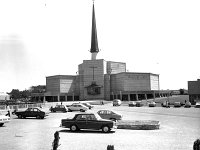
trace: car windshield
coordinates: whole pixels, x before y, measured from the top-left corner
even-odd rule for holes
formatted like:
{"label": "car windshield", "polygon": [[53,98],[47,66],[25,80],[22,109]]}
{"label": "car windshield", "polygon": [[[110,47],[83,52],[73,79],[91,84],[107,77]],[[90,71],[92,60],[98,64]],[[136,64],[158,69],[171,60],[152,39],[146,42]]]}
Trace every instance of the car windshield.
{"label": "car windshield", "polygon": [[102,119],[96,112],[95,114],[94,114],[97,120]]}

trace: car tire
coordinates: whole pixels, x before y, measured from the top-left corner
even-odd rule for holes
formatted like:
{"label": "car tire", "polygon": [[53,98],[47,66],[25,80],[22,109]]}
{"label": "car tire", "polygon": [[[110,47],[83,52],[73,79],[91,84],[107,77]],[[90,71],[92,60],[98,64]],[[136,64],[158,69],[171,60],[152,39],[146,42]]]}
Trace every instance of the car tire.
{"label": "car tire", "polygon": [[22,119],[22,115],[18,115],[18,118],[21,119]]}
{"label": "car tire", "polygon": [[36,118],[37,119],[41,119],[41,116],[37,115]]}
{"label": "car tire", "polygon": [[71,131],[74,132],[78,130],[77,126],[75,125],[71,125],[70,128]]}
{"label": "car tire", "polygon": [[4,124],[5,123],[0,123],[0,127],[2,127]]}
{"label": "car tire", "polygon": [[106,133],[110,132],[110,128],[107,126],[103,126],[102,128],[102,132]]}

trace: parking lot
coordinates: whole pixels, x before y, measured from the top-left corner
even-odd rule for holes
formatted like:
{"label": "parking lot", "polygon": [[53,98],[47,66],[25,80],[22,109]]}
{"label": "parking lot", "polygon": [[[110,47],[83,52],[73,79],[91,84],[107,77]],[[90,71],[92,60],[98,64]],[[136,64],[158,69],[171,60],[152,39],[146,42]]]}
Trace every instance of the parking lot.
{"label": "parking lot", "polygon": [[134,130],[118,129],[117,131],[106,134],[99,131],[81,131],[73,133],[68,129],[60,127],[59,128],[61,119],[72,116],[78,112],[58,113],[51,113],[44,119],[19,119],[13,115],[11,121],[0,128],[0,149],[3,150],[43,150],[52,149],[52,143],[54,139],[54,133],[59,130],[60,140],[60,145],[58,149],[63,150],[106,150],[107,145],[114,145],[116,150],[139,150],[143,149],[148,150],[167,150],[171,149],[176,150],[188,150],[192,149],[193,143],[197,138],[200,138],[200,108],[173,108],[153,107],[155,108],[145,107],[129,107],[126,105],[114,107],[110,104],[104,105],[95,105],[92,111],[97,111],[101,109],[106,109],[113,110],[123,115],[123,120],[156,120],[160,121],[160,130]]}

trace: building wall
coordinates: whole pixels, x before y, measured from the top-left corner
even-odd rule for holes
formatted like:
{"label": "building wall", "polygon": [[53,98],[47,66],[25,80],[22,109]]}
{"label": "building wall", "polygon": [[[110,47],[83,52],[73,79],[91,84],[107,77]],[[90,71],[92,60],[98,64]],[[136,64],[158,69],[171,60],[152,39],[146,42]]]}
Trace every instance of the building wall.
{"label": "building wall", "polygon": [[200,79],[196,80],[198,81],[188,81],[188,94],[200,94]]}
{"label": "building wall", "polygon": [[[104,97],[104,60],[102,59],[99,59],[95,60],[84,60],[82,64],[79,65],[79,69],[80,83],[80,98],[83,99],[103,99]],[[101,90],[101,94],[97,95],[88,95],[87,93],[87,89],[86,87],[91,85],[93,81],[95,81],[97,85],[102,86]]]}
{"label": "building wall", "polygon": [[105,74],[104,77],[104,99],[109,100],[110,100],[110,74]]}
{"label": "building wall", "polygon": [[111,92],[128,91],[143,91],[158,90],[159,88],[159,76],[157,75],[153,75],[149,73],[139,73],[123,72],[125,73],[114,74],[116,75],[111,75]]}
{"label": "building wall", "polygon": [[123,72],[126,72],[126,63],[120,62],[107,61],[107,71],[106,69],[108,75],[109,74],[115,74]]}
{"label": "building wall", "polygon": [[146,91],[151,90],[150,83],[150,76],[149,74],[137,73],[127,73],[125,74],[124,75],[124,91]]}
{"label": "building wall", "polygon": [[51,94],[52,95],[64,94],[73,93],[77,95],[78,94],[79,96],[79,88],[77,83],[79,82],[78,76],[62,75],[58,75],[56,76],[52,76],[46,77],[46,92]]}
{"label": "building wall", "polygon": [[159,75],[154,74],[150,74],[150,87],[151,85],[150,89],[153,90],[160,90],[159,83]]}

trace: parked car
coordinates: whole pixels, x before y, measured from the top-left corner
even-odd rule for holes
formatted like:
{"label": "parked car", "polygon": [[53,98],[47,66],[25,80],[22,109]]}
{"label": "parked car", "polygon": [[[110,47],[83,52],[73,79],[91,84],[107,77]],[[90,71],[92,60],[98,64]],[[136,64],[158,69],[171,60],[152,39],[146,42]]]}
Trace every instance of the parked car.
{"label": "parked car", "polygon": [[195,107],[196,108],[200,108],[200,102],[196,102]]}
{"label": "parked car", "polygon": [[170,103],[167,101],[163,101],[165,102],[161,103],[162,108],[163,107],[170,108]]}
{"label": "parked car", "polygon": [[66,106],[62,105],[56,105],[55,107],[51,107],[50,110],[52,112],[57,112],[58,111],[63,112],[67,112],[68,110],[68,108]]}
{"label": "parked car", "polygon": [[4,123],[6,123],[10,122],[10,117],[5,115],[3,115],[0,111],[0,127],[4,125]]}
{"label": "parked car", "polygon": [[100,110],[96,113],[102,118],[105,119],[114,120],[112,121],[121,120],[122,119],[122,115],[119,114],[115,112],[108,110]]}
{"label": "parked car", "polygon": [[156,103],[154,101],[150,101],[148,104],[149,107],[156,107]]}
{"label": "parked car", "polygon": [[95,106],[93,106],[89,103],[80,103],[84,105],[90,109],[94,107]]}
{"label": "parked car", "polygon": [[118,99],[114,99],[113,102],[113,106],[120,106],[122,102],[120,102],[122,101]]}
{"label": "parked car", "polygon": [[73,103],[72,105],[68,106],[68,111],[79,111],[84,112],[88,110],[88,109],[89,108],[84,105],[80,103]]}
{"label": "parked car", "polygon": [[136,106],[136,102],[134,101],[129,101],[129,102],[128,106],[131,107],[132,107]]}
{"label": "parked car", "polygon": [[33,108],[28,108],[24,111],[17,111],[13,113],[17,116],[19,117],[17,118],[23,118],[32,117],[36,117],[38,119],[42,119],[49,114],[48,113],[48,112],[39,107],[31,107]]}
{"label": "parked car", "polygon": [[187,101],[184,106],[186,108],[190,108],[191,107],[191,103],[188,101]]}
{"label": "parked car", "polygon": [[66,118],[68,119],[62,119],[61,122],[61,126],[66,128],[70,128],[70,130],[74,132],[75,131],[82,129],[100,130],[101,130],[106,133],[112,130],[112,129],[116,129],[116,123],[114,121],[103,119],[97,114],[91,113],[77,113],[79,114],[75,114],[75,115],[72,119]]}
{"label": "parked car", "polygon": [[142,107],[143,105],[142,101],[136,101],[136,107]]}
{"label": "parked car", "polygon": [[174,107],[181,107],[181,103],[179,102],[174,102]]}

